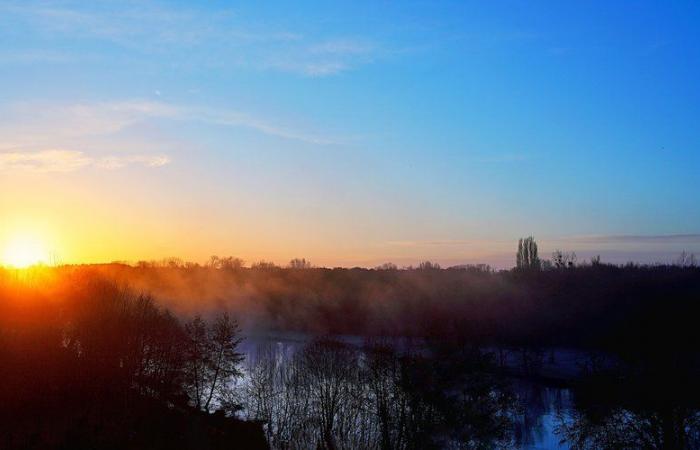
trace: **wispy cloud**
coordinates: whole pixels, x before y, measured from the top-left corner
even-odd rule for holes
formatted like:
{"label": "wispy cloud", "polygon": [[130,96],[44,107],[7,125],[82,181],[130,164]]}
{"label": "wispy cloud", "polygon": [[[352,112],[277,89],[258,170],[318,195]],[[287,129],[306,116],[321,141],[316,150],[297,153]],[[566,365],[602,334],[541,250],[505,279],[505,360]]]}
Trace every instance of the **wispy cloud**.
{"label": "wispy cloud", "polygon": [[315,61],[311,62],[289,61],[271,61],[265,66],[283,71],[311,77],[321,77],[338,74],[347,70],[348,70],[349,66],[343,62],[337,61]]}
{"label": "wispy cloud", "polygon": [[71,62],[76,60],[75,56],[65,52],[54,51],[39,49],[25,49],[23,50],[0,51],[0,64],[22,64],[45,63],[52,63],[59,64]]}
{"label": "wispy cloud", "polygon": [[133,125],[153,119],[203,123],[213,125],[248,128],[270,136],[320,145],[340,144],[342,140],[325,136],[270,122],[239,111],[206,107],[177,105],[159,101],[137,100],[128,101],[64,104],[23,103],[15,105],[0,111],[0,117],[5,119],[0,127],[1,137],[0,148],[26,147],[38,143],[45,144],[54,140],[115,133]]}
{"label": "wispy cloud", "polygon": [[466,239],[453,239],[441,240],[437,239],[435,240],[414,240],[392,241],[387,241],[385,245],[396,247],[404,247],[408,248],[415,247],[432,247],[455,246],[480,245],[486,242],[482,240]]}
{"label": "wispy cloud", "polygon": [[[573,248],[582,247],[634,247],[646,248],[651,246],[700,245],[700,233],[688,233],[683,234],[641,235],[594,235],[578,236],[544,237],[537,240],[541,245],[547,247]],[[385,245],[393,247],[418,248],[441,247],[486,246],[490,247],[513,246],[517,239],[508,240],[460,239],[426,239],[424,240],[408,240],[386,241]]]}
{"label": "wispy cloud", "polygon": [[109,156],[96,159],[92,163],[97,167],[107,169],[119,169],[131,165],[141,165],[147,167],[155,168],[164,166],[170,163],[171,161],[170,157],[165,155],[132,155],[128,156]]}
{"label": "wispy cloud", "polygon": [[16,152],[0,153],[0,170],[24,170],[38,172],[70,172],[84,167],[90,164],[90,158],[87,158],[82,152],[66,150],[45,150],[36,152]]}
{"label": "wispy cloud", "polygon": [[351,38],[337,38],[300,46],[290,51],[275,55],[267,60],[265,64],[272,68],[284,71],[312,77],[321,77],[338,74],[366,64],[370,63],[388,53],[386,49],[382,48],[375,43],[365,39]]}
{"label": "wispy cloud", "polygon": [[71,150],[52,149],[33,152],[12,152],[0,153],[0,171],[26,171],[42,173],[51,172],[70,172],[90,167],[105,169],[119,169],[131,165],[139,165],[147,167],[162,167],[170,162],[170,158],[164,155],[127,155],[109,156],[96,158],[88,156],[84,152]]}
{"label": "wispy cloud", "polygon": [[178,136],[158,138],[138,135],[139,126],[164,122],[199,123],[212,126],[241,127],[281,139],[298,141],[315,145],[326,145],[339,144],[339,140],[275,124],[237,111],[204,107],[176,105],[158,101],[130,100],[126,101],[70,104],[22,103],[0,107],[0,170],[20,170],[36,172],[69,172],[85,168],[106,169],[117,169],[134,166],[160,167],[170,163],[170,142],[179,141]]}
{"label": "wispy cloud", "polygon": [[[89,3],[68,5],[29,1],[0,4],[0,14],[7,23],[19,24],[43,35],[108,43],[126,49],[130,57],[169,53],[169,61],[181,64],[214,67],[248,67],[260,70],[272,69],[312,77],[330,76],[373,62],[382,54],[378,45],[367,38],[341,37],[318,35],[312,36],[296,31],[267,26],[249,17],[242,17],[229,10],[212,10],[199,8],[166,6],[153,2],[107,2],[97,5]],[[43,56],[29,54],[23,57]],[[0,27],[4,20],[0,16]]]}
{"label": "wispy cloud", "polygon": [[180,113],[177,119],[188,119],[213,124],[228,126],[249,128],[268,135],[290,140],[300,141],[312,144],[325,145],[341,144],[342,140],[317,134],[299,130],[281,125],[272,123],[237,111],[214,109],[210,108],[191,107],[189,108],[180,108]]}
{"label": "wispy cloud", "polygon": [[313,45],[309,48],[309,52],[314,54],[347,55],[360,55],[369,54],[376,50],[376,46],[374,43],[350,38],[344,39],[336,39],[330,40]]}
{"label": "wispy cloud", "polygon": [[92,4],[72,5],[29,1],[25,2],[5,4],[0,10],[6,15],[20,21],[44,34],[63,35],[81,38],[101,39],[125,46],[141,47],[159,44],[194,44],[213,37],[216,31],[212,25],[229,17],[231,13],[221,12],[216,15],[206,15],[195,10],[176,10],[172,8],[163,8],[153,3],[137,2],[124,2],[120,4],[105,2],[100,5]]}
{"label": "wispy cloud", "polygon": [[[565,236],[557,237],[544,237],[538,240],[541,258],[548,258],[551,251],[558,249],[577,252],[579,262],[597,255],[602,256],[605,262],[616,263],[624,263],[630,261],[645,263],[674,262],[682,251],[696,252],[700,251],[700,233],[685,233],[687,234],[613,235]],[[471,262],[488,263],[500,268],[511,268],[515,262],[515,250],[517,246],[517,238],[510,239],[436,239],[387,241],[382,243],[382,247],[388,249],[387,253],[398,256],[390,259],[394,262],[401,262],[403,258],[413,264],[418,260],[430,259],[445,265],[453,265]]]}
{"label": "wispy cloud", "polygon": [[674,234],[652,235],[601,235],[579,236],[558,239],[574,243],[585,244],[674,244],[691,243],[700,244],[700,233],[691,233],[687,234]]}

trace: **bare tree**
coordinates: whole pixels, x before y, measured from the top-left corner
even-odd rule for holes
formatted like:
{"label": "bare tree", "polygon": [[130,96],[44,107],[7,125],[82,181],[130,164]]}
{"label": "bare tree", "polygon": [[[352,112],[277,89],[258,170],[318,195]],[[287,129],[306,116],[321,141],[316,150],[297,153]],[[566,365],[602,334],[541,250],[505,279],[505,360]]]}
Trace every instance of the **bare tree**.
{"label": "bare tree", "polygon": [[208,338],[206,322],[198,315],[185,324],[185,331],[187,338],[187,347],[185,352],[187,381],[192,391],[192,395],[196,409],[202,409],[202,399],[206,388],[208,372],[209,360],[211,352],[211,344]]}
{"label": "bare tree", "polygon": [[569,253],[565,253],[558,249],[552,253],[552,261],[554,268],[560,269],[574,267],[576,263],[577,257],[574,252]]}
{"label": "bare tree", "polygon": [[682,251],[678,258],[676,259],[675,264],[680,267],[697,267],[697,260],[695,254],[686,252],[687,251]]}
{"label": "bare tree", "polygon": [[240,330],[238,324],[227,312],[223,312],[216,318],[211,327],[209,335],[209,347],[211,352],[207,369],[209,373],[208,388],[208,392],[203,406],[204,410],[208,412],[215,392],[219,389],[225,389],[228,384],[236,378],[242,376],[238,366],[244,359],[243,354],[237,351],[238,346],[242,340],[239,336]]}

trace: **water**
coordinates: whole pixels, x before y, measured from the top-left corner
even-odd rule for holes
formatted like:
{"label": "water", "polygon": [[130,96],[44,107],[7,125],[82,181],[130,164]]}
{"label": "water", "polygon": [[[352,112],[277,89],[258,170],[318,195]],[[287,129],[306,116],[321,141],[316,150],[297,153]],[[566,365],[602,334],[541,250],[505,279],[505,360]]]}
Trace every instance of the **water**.
{"label": "water", "polygon": [[[562,450],[570,448],[556,432],[558,425],[569,419],[573,410],[573,395],[570,389],[546,385],[539,382],[517,378],[511,378],[511,386],[522,408],[515,417],[513,433],[516,448],[527,450]],[[242,348],[248,362],[256,362],[257,352],[262,346],[272,346],[284,360],[310,341],[311,337],[303,334],[284,334],[282,335],[266,335],[250,337],[243,342]],[[577,356],[566,350],[557,351],[556,357],[550,359],[543,369],[550,372],[558,370],[568,373],[571,369],[572,362]],[[361,337],[346,336],[339,339],[345,342],[359,346],[364,342]],[[554,362],[560,355],[561,367],[555,368]]]}
{"label": "water", "polygon": [[516,420],[514,432],[517,447],[524,450],[544,449],[549,450],[570,449],[569,445],[563,443],[561,437],[557,435],[556,430],[562,420],[567,421],[570,417],[573,407],[572,393],[569,389],[556,387],[545,386],[536,382],[514,379],[511,384],[525,411]]}

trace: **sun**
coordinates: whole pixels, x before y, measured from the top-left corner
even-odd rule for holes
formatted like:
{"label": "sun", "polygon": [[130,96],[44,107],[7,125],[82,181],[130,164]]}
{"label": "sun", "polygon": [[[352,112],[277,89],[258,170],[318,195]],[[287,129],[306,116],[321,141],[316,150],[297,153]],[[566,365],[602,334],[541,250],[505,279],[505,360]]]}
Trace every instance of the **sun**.
{"label": "sun", "polygon": [[48,263],[49,257],[48,252],[40,239],[33,236],[16,236],[7,241],[0,255],[0,263],[16,268],[26,268],[35,265]]}

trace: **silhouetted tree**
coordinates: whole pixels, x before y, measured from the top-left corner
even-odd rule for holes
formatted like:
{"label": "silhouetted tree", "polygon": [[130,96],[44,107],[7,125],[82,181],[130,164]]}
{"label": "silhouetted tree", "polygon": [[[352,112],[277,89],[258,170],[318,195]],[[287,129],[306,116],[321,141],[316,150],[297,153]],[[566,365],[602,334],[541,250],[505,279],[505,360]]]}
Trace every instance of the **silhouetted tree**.
{"label": "silhouetted tree", "polygon": [[206,322],[198,315],[185,324],[185,330],[188,341],[185,351],[186,371],[186,375],[191,389],[194,402],[194,406],[198,409],[202,409],[202,403],[208,382],[209,368],[211,364],[212,344],[209,338]]}
{"label": "silhouetted tree", "polygon": [[239,337],[240,329],[237,322],[231,318],[227,312],[222,312],[213,322],[210,329],[209,336],[211,355],[208,359],[209,363],[207,368],[209,372],[208,392],[203,406],[204,410],[208,412],[214,395],[217,390],[224,391],[229,388],[229,384],[236,378],[242,375],[238,366],[244,359],[243,354],[237,351],[238,346],[243,340]]}
{"label": "silhouetted tree", "polygon": [[251,269],[258,270],[269,270],[278,269],[279,267],[273,262],[261,260],[261,261],[256,262],[251,265]]}
{"label": "silhouetted tree", "polygon": [[235,270],[239,270],[244,267],[244,262],[242,259],[229,256],[230,257],[220,257],[215,255],[210,257],[209,261],[206,265],[211,268],[216,269]]}
{"label": "silhouetted tree", "polygon": [[560,269],[574,267],[576,263],[577,256],[574,252],[569,253],[565,253],[558,249],[552,253],[552,261],[554,268]]}
{"label": "silhouetted tree", "polygon": [[675,262],[675,265],[682,267],[697,267],[697,260],[695,254],[687,252],[683,250]]}
{"label": "silhouetted tree", "polygon": [[438,270],[440,269],[440,265],[436,263],[434,263],[430,261],[423,261],[419,263],[419,265],[418,269],[421,270]]}
{"label": "silhouetted tree", "polygon": [[311,263],[305,259],[303,258],[295,258],[289,261],[289,268],[294,269],[308,269],[312,267]]}
{"label": "silhouetted tree", "polygon": [[239,328],[237,322],[230,317],[228,313],[222,312],[209,326],[200,316],[196,316],[185,325],[185,329],[188,340],[186,351],[186,370],[192,394],[194,406],[208,412],[215,394],[223,396],[230,383],[242,374],[238,367],[244,356],[236,350],[241,341]]}
{"label": "silhouetted tree", "polygon": [[518,250],[516,256],[516,267],[519,269],[524,269],[539,270],[541,267],[541,263],[538,254],[538,248],[537,244],[532,236],[525,238],[521,238],[518,243]]}

